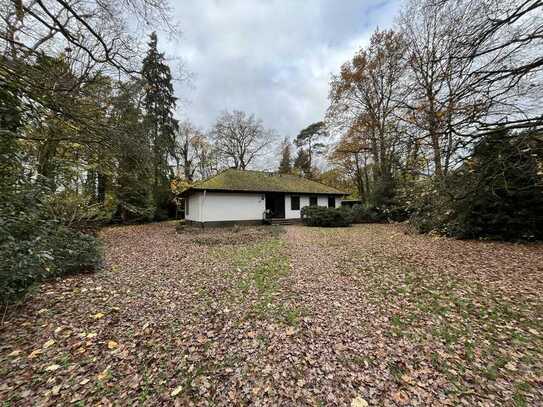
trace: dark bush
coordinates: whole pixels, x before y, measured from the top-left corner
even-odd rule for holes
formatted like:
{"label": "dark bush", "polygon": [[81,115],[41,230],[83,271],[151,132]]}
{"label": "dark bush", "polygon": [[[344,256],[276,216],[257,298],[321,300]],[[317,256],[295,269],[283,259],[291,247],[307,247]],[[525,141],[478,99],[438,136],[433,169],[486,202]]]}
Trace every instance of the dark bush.
{"label": "dark bush", "polygon": [[51,218],[45,191],[39,184],[23,183],[3,191],[4,195],[0,203],[0,266],[0,299],[6,304],[20,299],[34,283],[63,274],[92,271],[100,265],[102,256],[101,248],[97,239],[66,227],[56,220]]}
{"label": "dark bush", "polygon": [[543,142],[534,135],[523,133],[516,134],[501,130],[487,135],[474,147],[471,158],[441,181],[431,179],[412,191],[411,224],[420,232],[436,231],[442,234],[459,238],[479,238],[505,240],[543,240],[543,175],[541,171],[543,160]]}
{"label": "dark bush", "polygon": [[481,237],[504,240],[526,240],[543,239],[543,175],[541,169],[543,165],[543,140],[529,133],[511,134],[505,131],[498,131],[488,135],[476,145],[471,159],[455,173],[457,188],[452,207],[454,218],[449,227],[453,235],[463,238],[477,238]]}
{"label": "dark bush", "polygon": [[445,186],[452,182],[452,176],[442,182],[438,182],[432,179],[425,180],[413,186],[411,199],[405,203],[410,213],[409,223],[417,232],[422,233],[437,232],[441,234],[450,236],[449,225],[453,218],[452,201],[452,197]]}
{"label": "dark bush", "polygon": [[302,208],[301,213],[303,224],[307,226],[334,227],[343,227],[350,226],[353,220],[352,209],[342,207],[340,208],[331,208],[316,206],[307,206]]}
{"label": "dark bush", "polygon": [[353,223],[372,223],[379,222],[383,220],[383,214],[375,208],[367,208],[359,204],[355,204],[352,208]]}

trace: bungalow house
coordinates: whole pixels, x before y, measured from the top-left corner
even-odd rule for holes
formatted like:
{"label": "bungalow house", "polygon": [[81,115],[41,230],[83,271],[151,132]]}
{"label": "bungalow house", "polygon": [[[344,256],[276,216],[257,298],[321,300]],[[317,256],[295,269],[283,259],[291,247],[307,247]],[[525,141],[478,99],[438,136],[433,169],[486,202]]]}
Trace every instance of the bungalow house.
{"label": "bungalow house", "polygon": [[212,226],[231,224],[261,224],[267,219],[274,222],[284,220],[296,220],[301,218],[300,211],[304,206],[316,205],[331,207],[339,207],[341,203],[341,197],[348,194],[323,184],[297,176],[258,171],[228,169],[208,179],[195,184],[183,192],[185,199],[185,219],[188,224]]}

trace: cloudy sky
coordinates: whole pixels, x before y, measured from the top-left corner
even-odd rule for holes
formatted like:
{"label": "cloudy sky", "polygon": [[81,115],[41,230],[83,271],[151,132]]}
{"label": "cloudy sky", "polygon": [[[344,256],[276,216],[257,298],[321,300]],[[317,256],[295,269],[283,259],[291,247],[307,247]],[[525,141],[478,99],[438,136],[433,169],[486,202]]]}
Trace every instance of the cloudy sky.
{"label": "cloudy sky", "polygon": [[174,41],[161,38],[159,45],[170,57],[181,58],[192,75],[191,86],[177,84],[176,94],[183,99],[180,116],[185,117],[204,129],[210,127],[219,113],[226,109],[238,109],[253,113],[264,121],[264,125],[291,139],[305,126],[322,118],[327,106],[328,84],[331,74],[337,72],[341,64],[349,59],[357,49],[366,44],[374,28],[390,28],[398,11],[400,0],[200,0],[174,2],[174,13],[181,27],[182,36]]}

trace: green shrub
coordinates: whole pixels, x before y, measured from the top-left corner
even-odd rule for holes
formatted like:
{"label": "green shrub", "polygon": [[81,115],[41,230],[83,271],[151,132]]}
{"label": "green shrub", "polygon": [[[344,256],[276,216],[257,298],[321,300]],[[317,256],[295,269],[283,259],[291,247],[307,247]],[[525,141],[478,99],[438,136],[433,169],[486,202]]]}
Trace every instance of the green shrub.
{"label": "green shrub", "polygon": [[487,238],[505,240],[528,240],[543,239],[543,140],[535,134],[525,133],[512,134],[502,130],[487,135],[475,146],[472,156],[455,174],[456,181],[455,196],[452,207],[454,214],[454,221],[449,226],[452,234],[462,238]]}
{"label": "green shrub", "polygon": [[37,282],[63,274],[92,271],[100,266],[102,257],[101,248],[97,239],[69,228],[50,216],[51,212],[48,206],[47,191],[39,185],[24,182],[3,189],[3,198],[0,203],[0,266],[0,300],[6,304],[22,298],[30,286]]}
{"label": "green shrub", "polygon": [[379,222],[383,220],[383,214],[379,212],[376,208],[370,207],[372,208],[367,208],[359,204],[355,204],[352,208],[353,223],[372,223]]}
{"label": "green shrub", "polygon": [[303,224],[307,226],[334,227],[344,227],[352,225],[353,218],[352,211],[348,208],[340,207],[342,208],[331,208],[316,206],[307,206],[302,208],[301,213]]}
{"label": "green shrub", "polygon": [[432,179],[428,179],[421,182],[412,188],[411,200],[406,202],[407,209],[410,214],[409,222],[414,229],[420,233],[436,232],[446,235],[452,235],[448,229],[453,217],[452,202],[452,198],[449,192],[445,186],[451,182],[447,180],[442,183],[440,183]]}
{"label": "green shrub", "polygon": [[452,237],[463,238],[479,238],[505,240],[543,240],[543,170],[543,142],[535,135],[527,133],[511,133],[501,130],[487,135],[474,147],[471,157],[441,181],[429,180],[412,189],[413,200],[410,204],[411,224],[420,232],[425,233],[433,231]]}
{"label": "green shrub", "polygon": [[64,192],[52,195],[47,200],[47,217],[69,228],[79,230],[89,230],[111,222],[115,206],[109,198],[105,204],[93,203],[91,197],[71,191],[64,191]]}

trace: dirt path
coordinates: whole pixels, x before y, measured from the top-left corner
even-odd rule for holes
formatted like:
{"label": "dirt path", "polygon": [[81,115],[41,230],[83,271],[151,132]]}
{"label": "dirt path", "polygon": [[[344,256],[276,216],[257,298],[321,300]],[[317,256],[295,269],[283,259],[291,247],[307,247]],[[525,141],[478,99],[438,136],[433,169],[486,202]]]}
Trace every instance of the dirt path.
{"label": "dirt path", "polygon": [[99,273],[76,276],[42,285],[23,306],[12,310],[0,332],[0,400],[8,405],[111,404],[176,405],[351,405],[422,405],[535,405],[543,403],[543,302],[540,294],[543,287],[543,246],[466,242],[404,234],[399,226],[367,225],[344,229],[288,227],[285,234],[274,228],[253,228],[197,234],[177,234],[170,223],[107,229],[101,234],[106,248],[106,268]]}

